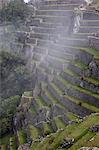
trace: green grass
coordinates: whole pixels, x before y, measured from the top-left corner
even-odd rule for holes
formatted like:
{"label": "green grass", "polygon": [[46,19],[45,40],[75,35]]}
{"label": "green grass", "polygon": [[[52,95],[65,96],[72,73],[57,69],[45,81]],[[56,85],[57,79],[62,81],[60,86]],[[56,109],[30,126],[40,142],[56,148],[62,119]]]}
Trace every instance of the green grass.
{"label": "green grass", "polygon": [[[48,149],[49,150],[56,150],[59,146],[61,142],[62,142],[64,138],[74,138],[75,140],[74,146],[71,147],[70,150],[75,150],[83,146],[83,144],[87,145],[89,144],[88,141],[89,140],[94,136],[95,136],[95,133],[93,133],[88,130],[91,126],[99,124],[99,114],[95,115],[92,115],[88,117],[87,116],[83,122],[72,125],[69,125],[65,127],[63,131],[60,131],[54,134],[53,134],[46,138],[45,139],[44,141],[40,142],[36,145],[32,146],[31,150],[40,150],[38,149],[44,150]],[[95,140],[96,140],[96,144],[97,146],[99,142],[98,141],[99,134],[97,134]],[[35,147],[35,148],[32,147],[36,146]]]}
{"label": "green grass", "polygon": [[51,83],[51,85],[56,91],[60,96],[62,93],[62,91],[53,83]]}
{"label": "green grass", "polygon": [[57,128],[60,129],[65,127],[65,123],[62,121],[60,117],[56,117],[54,118]]}
{"label": "green grass", "polygon": [[99,51],[98,53],[95,49],[91,48],[87,48],[81,47],[77,46],[79,47],[75,46],[71,47],[73,46],[67,46],[65,47],[70,48],[74,49],[74,48],[78,50],[85,51],[83,52],[88,52],[90,54],[94,55],[95,58],[99,58]]}
{"label": "green grass", "polygon": [[19,144],[20,145],[22,145],[26,143],[27,142],[26,138],[26,134],[24,130],[22,129],[23,130],[19,130],[17,133]]}
{"label": "green grass", "polygon": [[81,100],[71,96],[66,96],[68,95],[64,96],[69,99],[71,101],[76,102],[74,103],[79,104],[79,102],[81,102],[81,106],[82,106],[93,111],[94,112],[99,112],[99,108],[85,102],[81,101]]}
{"label": "green grass", "polygon": [[32,125],[29,125],[29,129],[31,134],[32,139],[35,139],[39,137],[39,133],[40,134],[38,129]]}
{"label": "green grass", "polygon": [[[95,112],[99,112],[99,108],[93,105],[86,102],[81,101],[83,100],[78,99],[75,97],[70,96],[66,95],[64,96],[66,97],[70,100],[78,104],[79,104],[80,101],[82,103],[82,107],[83,106]],[[77,90],[80,91],[81,91],[86,94],[91,95],[97,98],[99,98],[99,95],[97,94],[93,94],[93,93],[88,91],[88,90],[83,89],[77,86],[75,86],[71,84],[62,78],[60,76],[58,79],[67,87],[72,87]],[[53,84],[54,89],[58,92],[57,93],[61,95],[62,94],[62,90],[61,89],[60,90],[58,86],[57,88],[57,86]]]}
{"label": "green grass", "polygon": [[29,112],[33,114],[33,116],[36,112],[35,108],[31,107],[30,106]]}
{"label": "green grass", "polygon": [[[81,139],[79,138],[83,136],[82,135],[86,133],[88,128],[94,124],[96,123],[97,125],[99,122],[99,115],[97,116],[90,116],[89,118],[85,118],[87,119],[83,122],[79,124],[77,124],[73,126],[67,126],[69,127],[65,129],[67,130],[65,130],[59,135],[60,136],[56,138],[53,144],[54,147],[55,142],[58,144],[57,142],[62,141],[63,138],[66,137],[64,138],[68,137],[76,139],[74,140]],[[53,147],[52,150],[54,150]]]}
{"label": "green grass", "polygon": [[47,123],[45,123],[43,124],[44,128],[44,133],[45,135],[49,135],[52,131],[52,130],[49,124]]}
{"label": "green grass", "polygon": [[36,100],[37,103],[40,109],[41,108],[44,106],[45,106],[45,104],[42,98],[41,97],[37,97]]}
{"label": "green grass", "polygon": [[28,92],[24,92],[24,96],[28,97],[32,97],[32,91],[26,91]]}
{"label": "green grass", "polygon": [[70,120],[78,120],[78,117],[74,114],[69,112],[67,115]]}
{"label": "green grass", "polygon": [[10,135],[5,135],[4,137],[0,138],[0,145],[8,143],[7,144],[9,143]]}
{"label": "green grass", "polygon": [[74,88],[74,89],[86,94],[94,97],[98,99],[99,99],[99,94],[97,94],[93,93],[86,89],[82,88],[79,86],[73,85],[69,82],[61,77],[57,78],[67,87],[67,86],[70,87]]}
{"label": "green grass", "polygon": [[83,69],[87,69],[89,67],[87,65],[80,61],[75,61],[72,63],[76,65],[74,66],[77,66],[79,68],[83,70]]}
{"label": "green grass", "polygon": [[[45,139],[45,141],[41,143],[39,143],[39,144],[36,148],[35,146],[35,150],[40,150],[38,149],[45,150],[49,147],[49,150],[55,150],[60,144],[65,137],[65,136],[70,134],[75,128],[77,125],[70,125],[72,126],[68,126],[64,129],[64,133],[63,131],[57,132],[49,137],[50,138]],[[50,144],[51,139],[53,139],[53,142]]]}
{"label": "green grass", "polygon": [[53,103],[53,104],[57,104],[58,101],[55,99],[47,89],[44,90],[46,94]]}
{"label": "green grass", "polygon": [[1,138],[0,139],[1,150],[8,150],[8,147],[7,147],[9,143],[10,139],[10,135],[7,135]]}
{"label": "green grass", "polygon": [[64,72],[65,72],[71,76],[74,76],[78,77],[79,75],[75,72],[69,69],[65,69]]}
{"label": "green grass", "polygon": [[88,147],[98,147],[99,149],[99,133],[95,133],[97,134],[93,137],[94,138],[86,142],[85,146]]}
{"label": "green grass", "polygon": [[[91,77],[84,77],[84,80],[95,85],[95,86],[99,86],[99,80],[96,79]],[[85,64],[79,61],[75,62],[74,61],[74,65],[82,70],[82,71],[88,68]],[[69,69],[65,69],[65,71],[63,72],[65,72],[72,76],[79,77],[80,78],[79,74],[78,74],[75,72]]]}
{"label": "green grass", "polygon": [[17,137],[14,136],[10,137],[10,150],[16,150],[17,148],[16,142],[16,138]]}
{"label": "green grass", "polygon": [[99,80],[93,79],[95,78],[88,77],[84,77],[84,81],[85,80],[95,85],[95,86],[99,86]]}
{"label": "green grass", "polygon": [[68,149],[71,150],[75,150],[80,148],[84,146],[87,142],[89,140],[95,135],[95,133],[88,131],[83,137],[82,135],[82,139],[81,137],[71,148]]}
{"label": "green grass", "polygon": [[3,144],[2,146],[1,144],[1,150],[8,150],[8,146],[7,148],[8,145],[7,144]]}

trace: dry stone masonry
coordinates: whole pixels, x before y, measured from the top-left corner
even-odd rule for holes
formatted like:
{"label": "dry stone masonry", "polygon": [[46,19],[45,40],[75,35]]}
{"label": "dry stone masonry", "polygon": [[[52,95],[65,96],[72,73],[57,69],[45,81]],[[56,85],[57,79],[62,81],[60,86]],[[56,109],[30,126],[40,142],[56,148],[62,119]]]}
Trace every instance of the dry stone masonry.
{"label": "dry stone masonry", "polygon": [[[33,15],[26,21],[24,25],[22,24],[12,33],[10,32],[12,38],[12,34],[14,39],[6,42],[10,43],[10,47],[11,51],[19,53],[23,55],[27,58],[27,64],[31,69],[33,73],[33,86],[32,94],[27,95],[23,94],[19,108],[23,112],[24,116],[23,121],[18,117],[20,112],[17,113],[14,119],[15,127],[17,123],[17,127],[15,133],[21,128],[26,131],[27,137],[29,136],[32,137],[32,143],[35,145],[35,141],[39,143],[52,133],[60,131],[60,129],[64,130],[65,126],[75,125],[79,123],[83,123],[90,114],[99,113],[99,13],[92,6],[92,1],[74,0],[47,0],[34,3],[32,0],[28,4],[33,10]],[[63,139],[60,143],[59,148],[72,148],[73,144],[79,141],[80,135],[79,138],[67,138]],[[84,136],[88,132],[95,132],[96,135],[99,131],[99,126],[94,124],[86,129],[86,133],[84,132]],[[21,146],[17,149],[29,149],[29,145],[28,145],[31,141],[27,140],[28,144]],[[86,148],[81,146],[76,149],[82,148],[80,150],[90,150],[91,148]],[[8,32],[3,32],[4,36]],[[94,150],[99,148],[92,148]]]}

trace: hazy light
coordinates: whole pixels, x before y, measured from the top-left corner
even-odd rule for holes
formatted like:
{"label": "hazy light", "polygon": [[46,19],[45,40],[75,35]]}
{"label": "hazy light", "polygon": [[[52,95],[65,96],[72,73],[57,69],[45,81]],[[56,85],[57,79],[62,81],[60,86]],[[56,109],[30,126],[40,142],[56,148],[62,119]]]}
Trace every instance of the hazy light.
{"label": "hazy light", "polygon": [[24,0],[25,3],[27,3],[31,0]]}

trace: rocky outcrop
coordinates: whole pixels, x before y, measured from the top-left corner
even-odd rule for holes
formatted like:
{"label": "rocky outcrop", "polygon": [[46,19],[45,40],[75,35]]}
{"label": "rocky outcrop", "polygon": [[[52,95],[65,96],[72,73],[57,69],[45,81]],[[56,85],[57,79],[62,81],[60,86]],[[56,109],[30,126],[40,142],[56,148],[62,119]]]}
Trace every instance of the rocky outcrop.
{"label": "rocky outcrop", "polygon": [[30,145],[29,144],[25,144],[20,146],[19,145],[18,150],[30,150]]}
{"label": "rocky outcrop", "polygon": [[90,127],[89,131],[90,130],[92,132],[99,132],[99,125],[97,125]]}

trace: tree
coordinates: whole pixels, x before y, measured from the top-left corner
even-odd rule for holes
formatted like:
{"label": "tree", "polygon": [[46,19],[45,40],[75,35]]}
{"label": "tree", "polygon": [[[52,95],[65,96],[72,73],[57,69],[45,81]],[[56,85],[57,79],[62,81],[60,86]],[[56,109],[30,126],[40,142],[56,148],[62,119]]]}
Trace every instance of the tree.
{"label": "tree", "polygon": [[9,98],[7,97],[13,96],[18,94],[18,95],[22,94],[25,90],[29,90],[31,88],[32,76],[31,72],[29,70],[26,66],[26,60],[22,57],[17,54],[14,54],[10,52],[1,51],[3,52],[0,52],[0,67],[1,65],[0,70],[1,74],[0,85],[1,88],[0,89],[1,90],[0,93],[2,99],[5,98]]}
{"label": "tree", "polygon": [[22,0],[14,0],[10,2],[9,2],[7,6],[4,5],[1,10],[0,13],[0,20],[3,21],[10,21],[14,23],[18,21],[19,20],[25,21],[25,20],[30,13],[30,9],[26,3]]}

